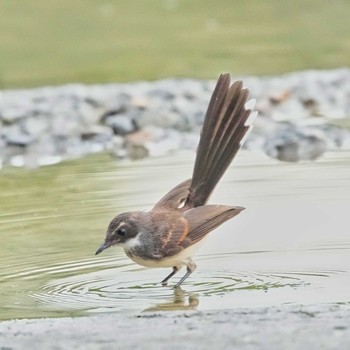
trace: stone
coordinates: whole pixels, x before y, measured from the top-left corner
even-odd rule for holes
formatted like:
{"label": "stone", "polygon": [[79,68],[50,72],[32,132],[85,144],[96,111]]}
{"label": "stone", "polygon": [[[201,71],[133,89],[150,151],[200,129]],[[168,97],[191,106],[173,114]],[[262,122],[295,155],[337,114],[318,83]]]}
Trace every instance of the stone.
{"label": "stone", "polygon": [[31,136],[24,133],[18,132],[14,132],[7,135],[6,136],[6,141],[7,145],[14,146],[25,147],[31,144],[34,140],[35,139]]}
{"label": "stone", "polygon": [[138,127],[136,121],[128,116],[119,114],[120,115],[112,115],[105,118],[105,124],[110,127],[115,135],[121,135],[123,136],[129,134],[138,130]]}
{"label": "stone", "polygon": [[27,105],[12,105],[8,106],[5,106],[5,108],[1,108],[0,113],[0,118],[4,124],[12,124],[17,122],[25,118],[26,116],[30,115],[30,107]]}
{"label": "stone", "polygon": [[100,125],[92,125],[85,130],[81,132],[81,138],[83,141],[92,140],[97,142],[104,143],[111,140],[113,134],[110,128]]}
{"label": "stone", "polygon": [[31,135],[36,138],[38,137],[49,129],[49,123],[48,118],[46,118],[42,116],[30,116],[24,120],[22,124],[22,128],[26,134]]}
{"label": "stone", "polygon": [[327,143],[322,134],[318,133],[314,130],[307,130],[300,129],[298,130],[287,126],[284,133],[279,130],[276,137],[266,142],[265,149],[267,154],[282,161],[292,162],[296,162],[304,160],[314,160],[321,156],[327,149]]}
{"label": "stone", "polygon": [[100,120],[103,124],[105,121],[105,119],[111,116],[116,115],[127,112],[129,108],[131,98],[129,94],[125,93],[121,93],[121,94],[114,96],[109,96],[109,98],[104,101],[103,110],[104,108],[104,110],[100,118]]}
{"label": "stone", "polygon": [[135,107],[141,110],[145,110],[150,108],[151,107],[151,103],[150,99],[145,96],[138,96],[136,95],[131,98],[130,104]]}

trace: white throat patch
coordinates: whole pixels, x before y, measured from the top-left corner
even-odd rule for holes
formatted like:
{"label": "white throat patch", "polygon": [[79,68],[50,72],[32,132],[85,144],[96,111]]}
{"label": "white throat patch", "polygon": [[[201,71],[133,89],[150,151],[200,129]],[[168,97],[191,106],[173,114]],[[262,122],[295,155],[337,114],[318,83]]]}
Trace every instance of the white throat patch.
{"label": "white throat patch", "polygon": [[140,237],[140,233],[139,232],[136,236],[130,239],[129,239],[125,242],[118,243],[118,247],[119,246],[125,249],[123,250],[129,251],[141,245]]}

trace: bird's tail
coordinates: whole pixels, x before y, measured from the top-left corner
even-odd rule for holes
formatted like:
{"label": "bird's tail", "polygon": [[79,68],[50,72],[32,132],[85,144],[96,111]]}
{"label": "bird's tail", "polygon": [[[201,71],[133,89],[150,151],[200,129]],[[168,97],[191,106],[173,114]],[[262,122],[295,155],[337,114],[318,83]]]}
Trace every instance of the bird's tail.
{"label": "bird's tail", "polygon": [[209,104],[206,114],[198,147],[189,194],[185,206],[194,207],[204,205],[218,182],[230,164],[247,137],[249,132],[252,127],[252,123],[257,113],[251,113],[254,106],[254,100],[249,107],[250,101],[247,104],[248,90],[243,88],[243,81],[237,81],[230,85],[230,74],[222,74],[219,78]]}

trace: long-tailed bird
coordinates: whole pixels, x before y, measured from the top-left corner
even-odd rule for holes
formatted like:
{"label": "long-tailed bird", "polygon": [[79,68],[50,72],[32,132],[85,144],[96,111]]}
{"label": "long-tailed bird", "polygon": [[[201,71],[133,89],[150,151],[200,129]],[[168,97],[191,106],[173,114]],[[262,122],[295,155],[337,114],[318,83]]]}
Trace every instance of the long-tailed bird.
{"label": "long-tailed bird", "polygon": [[96,250],[96,255],[113,245],[122,247],[129,258],[138,264],[148,267],[171,267],[172,271],[161,283],[166,286],[168,280],[176,274],[183,266],[187,267],[187,272],[174,287],[178,287],[197,269],[192,257],[203,242],[204,237],[210,232],[226,221],[240,213],[245,208],[238,206],[216,205],[207,204],[208,199],[220,179],[238,152],[252,127],[252,122],[257,113],[251,113],[254,106],[254,100],[247,102],[248,90],[243,88],[243,81],[236,81],[231,86],[229,74],[222,74],[219,78],[209,104],[205,117],[196,156],[192,178],[181,183],[172,189],[148,212],[138,211],[122,213],[113,218],[108,227],[104,243]]}

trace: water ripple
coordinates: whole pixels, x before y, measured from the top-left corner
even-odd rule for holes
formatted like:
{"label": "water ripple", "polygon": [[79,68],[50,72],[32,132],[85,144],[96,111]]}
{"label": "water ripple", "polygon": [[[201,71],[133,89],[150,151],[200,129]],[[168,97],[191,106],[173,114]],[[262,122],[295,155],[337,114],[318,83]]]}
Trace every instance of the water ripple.
{"label": "water ripple", "polygon": [[192,308],[198,305],[201,298],[225,295],[241,291],[266,291],[270,289],[289,287],[294,288],[302,287],[308,284],[299,274],[277,274],[248,272],[244,273],[233,273],[229,270],[216,271],[215,274],[199,272],[184,284],[181,294],[170,286],[165,288],[158,283],[154,283],[155,275],[153,270],[142,269],[142,273],[138,273],[134,266],[119,266],[121,267],[101,270],[58,279],[54,279],[44,285],[31,295],[42,308],[56,310],[61,309],[94,311],[99,312],[117,310],[147,309],[150,305],[156,305],[156,309],[184,308],[188,297],[188,307]]}

